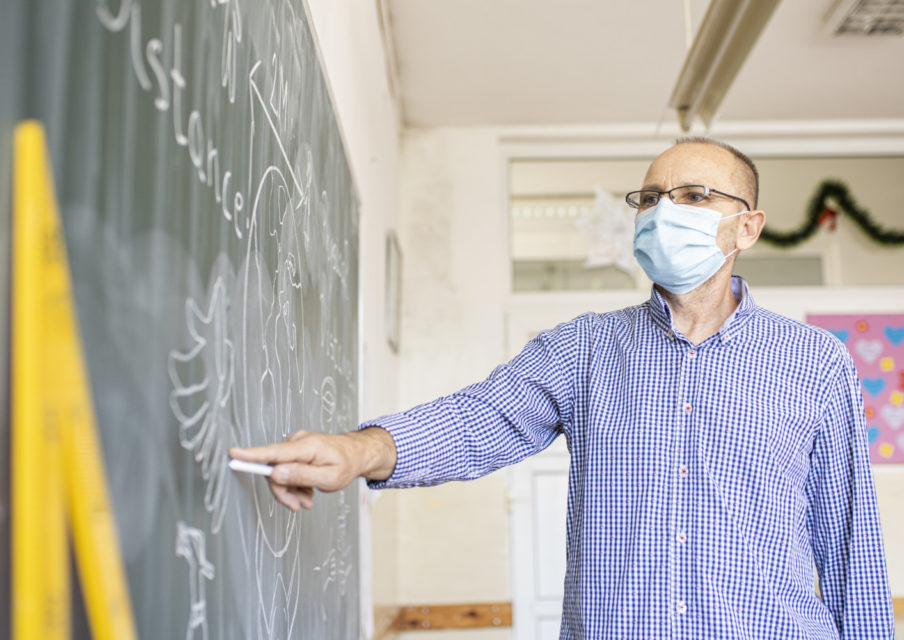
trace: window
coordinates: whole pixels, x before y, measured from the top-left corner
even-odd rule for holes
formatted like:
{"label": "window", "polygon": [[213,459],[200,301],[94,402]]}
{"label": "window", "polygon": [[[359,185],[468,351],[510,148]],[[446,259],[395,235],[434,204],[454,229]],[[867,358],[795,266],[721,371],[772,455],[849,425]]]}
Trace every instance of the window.
{"label": "window", "polygon": [[[600,216],[599,189],[620,202],[626,193],[641,186],[650,158],[560,159],[515,159],[509,162],[509,206],[513,291],[609,290],[648,289],[650,281],[632,259],[620,267],[600,263],[593,253],[600,243],[611,242],[611,220]],[[829,203],[838,214],[833,220],[829,216],[810,239],[792,248],[775,247],[762,240],[736,260],[734,271],[756,286],[872,285],[904,285],[904,246],[884,246],[869,238],[836,204]],[[761,175],[760,208],[767,212],[767,225],[780,232],[795,229],[803,223],[810,202],[823,180],[835,178],[847,186],[853,199],[882,227],[904,230],[904,156],[813,157],[754,156]],[[621,230],[617,242],[630,252],[631,230]],[[634,214],[625,204],[625,216]]]}

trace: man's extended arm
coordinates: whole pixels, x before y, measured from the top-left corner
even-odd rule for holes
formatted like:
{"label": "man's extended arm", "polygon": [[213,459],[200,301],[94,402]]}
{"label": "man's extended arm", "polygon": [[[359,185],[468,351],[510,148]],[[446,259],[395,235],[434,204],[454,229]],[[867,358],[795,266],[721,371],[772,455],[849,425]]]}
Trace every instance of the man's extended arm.
{"label": "man's extended arm", "polygon": [[269,482],[278,501],[294,510],[312,507],[313,490],[334,491],[349,485],[358,475],[367,478],[372,486],[404,487],[475,478],[507,464],[511,464],[548,446],[562,430],[569,429],[572,411],[574,377],[575,329],[573,321],[539,335],[512,361],[496,368],[489,378],[441,399],[363,424],[357,433],[338,435],[297,432],[282,443],[229,451],[235,458],[277,465]]}
{"label": "man's extended arm", "polygon": [[368,482],[372,488],[401,488],[432,485],[449,481],[474,479],[543,450],[560,434],[571,431],[579,347],[579,319],[538,335],[510,362],[497,367],[488,378],[452,394],[393,415],[384,416],[361,426],[378,425],[392,434],[397,450],[397,464],[387,482]]}
{"label": "man's extended arm", "polygon": [[806,489],[809,504],[808,529],[819,576],[822,599],[834,617],[842,640],[892,638],[894,621],[875,492],[872,478],[859,380],[849,355],[845,352],[845,362],[838,370],[829,391],[826,412],[812,452],[811,467]]}

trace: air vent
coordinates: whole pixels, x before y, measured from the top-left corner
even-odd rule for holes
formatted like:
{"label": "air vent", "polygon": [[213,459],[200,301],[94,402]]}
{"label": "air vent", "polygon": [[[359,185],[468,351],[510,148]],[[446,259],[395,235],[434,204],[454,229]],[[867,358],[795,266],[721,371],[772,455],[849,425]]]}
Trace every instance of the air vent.
{"label": "air vent", "polygon": [[904,32],[904,0],[837,0],[825,20],[825,32],[830,35],[894,35],[901,36]]}

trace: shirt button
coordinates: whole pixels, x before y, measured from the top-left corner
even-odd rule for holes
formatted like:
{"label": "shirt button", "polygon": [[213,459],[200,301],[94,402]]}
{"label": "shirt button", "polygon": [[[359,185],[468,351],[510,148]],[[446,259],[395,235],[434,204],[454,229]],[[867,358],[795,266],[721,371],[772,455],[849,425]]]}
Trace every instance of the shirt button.
{"label": "shirt button", "polygon": [[686,540],[686,534],[683,532],[679,532],[677,536],[677,538],[678,542],[683,544]]}
{"label": "shirt button", "polygon": [[682,465],[679,469],[678,474],[679,472],[680,477],[687,477],[688,473],[688,470],[686,466]]}
{"label": "shirt button", "polygon": [[695,350],[691,350],[687,352],[688,357],[691,358],[695,358],[696,356],[696,352]]}
{"label": "shirt button", "polygon": [[686,613],[686,608],[687,610],[686,604],[682,602],[678,602],[676,609],[678,614],[682,614]]}
{"label": "shirt button", "polygon": [[692,408],[690,404],[688,403],[687,403],[683,405],[683,410],[687,413],[691,412]]}

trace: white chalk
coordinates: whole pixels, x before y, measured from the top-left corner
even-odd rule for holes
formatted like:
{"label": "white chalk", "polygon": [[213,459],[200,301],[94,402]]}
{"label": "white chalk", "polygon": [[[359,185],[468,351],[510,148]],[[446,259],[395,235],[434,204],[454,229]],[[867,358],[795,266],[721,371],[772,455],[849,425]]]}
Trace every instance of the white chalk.
{"label": "white chalk", "polygon": [[270,477],[273,471],[273,466],[262,463],[249,462],[235,459],[231,459],[227,465],[234,471],[266,476]]}

